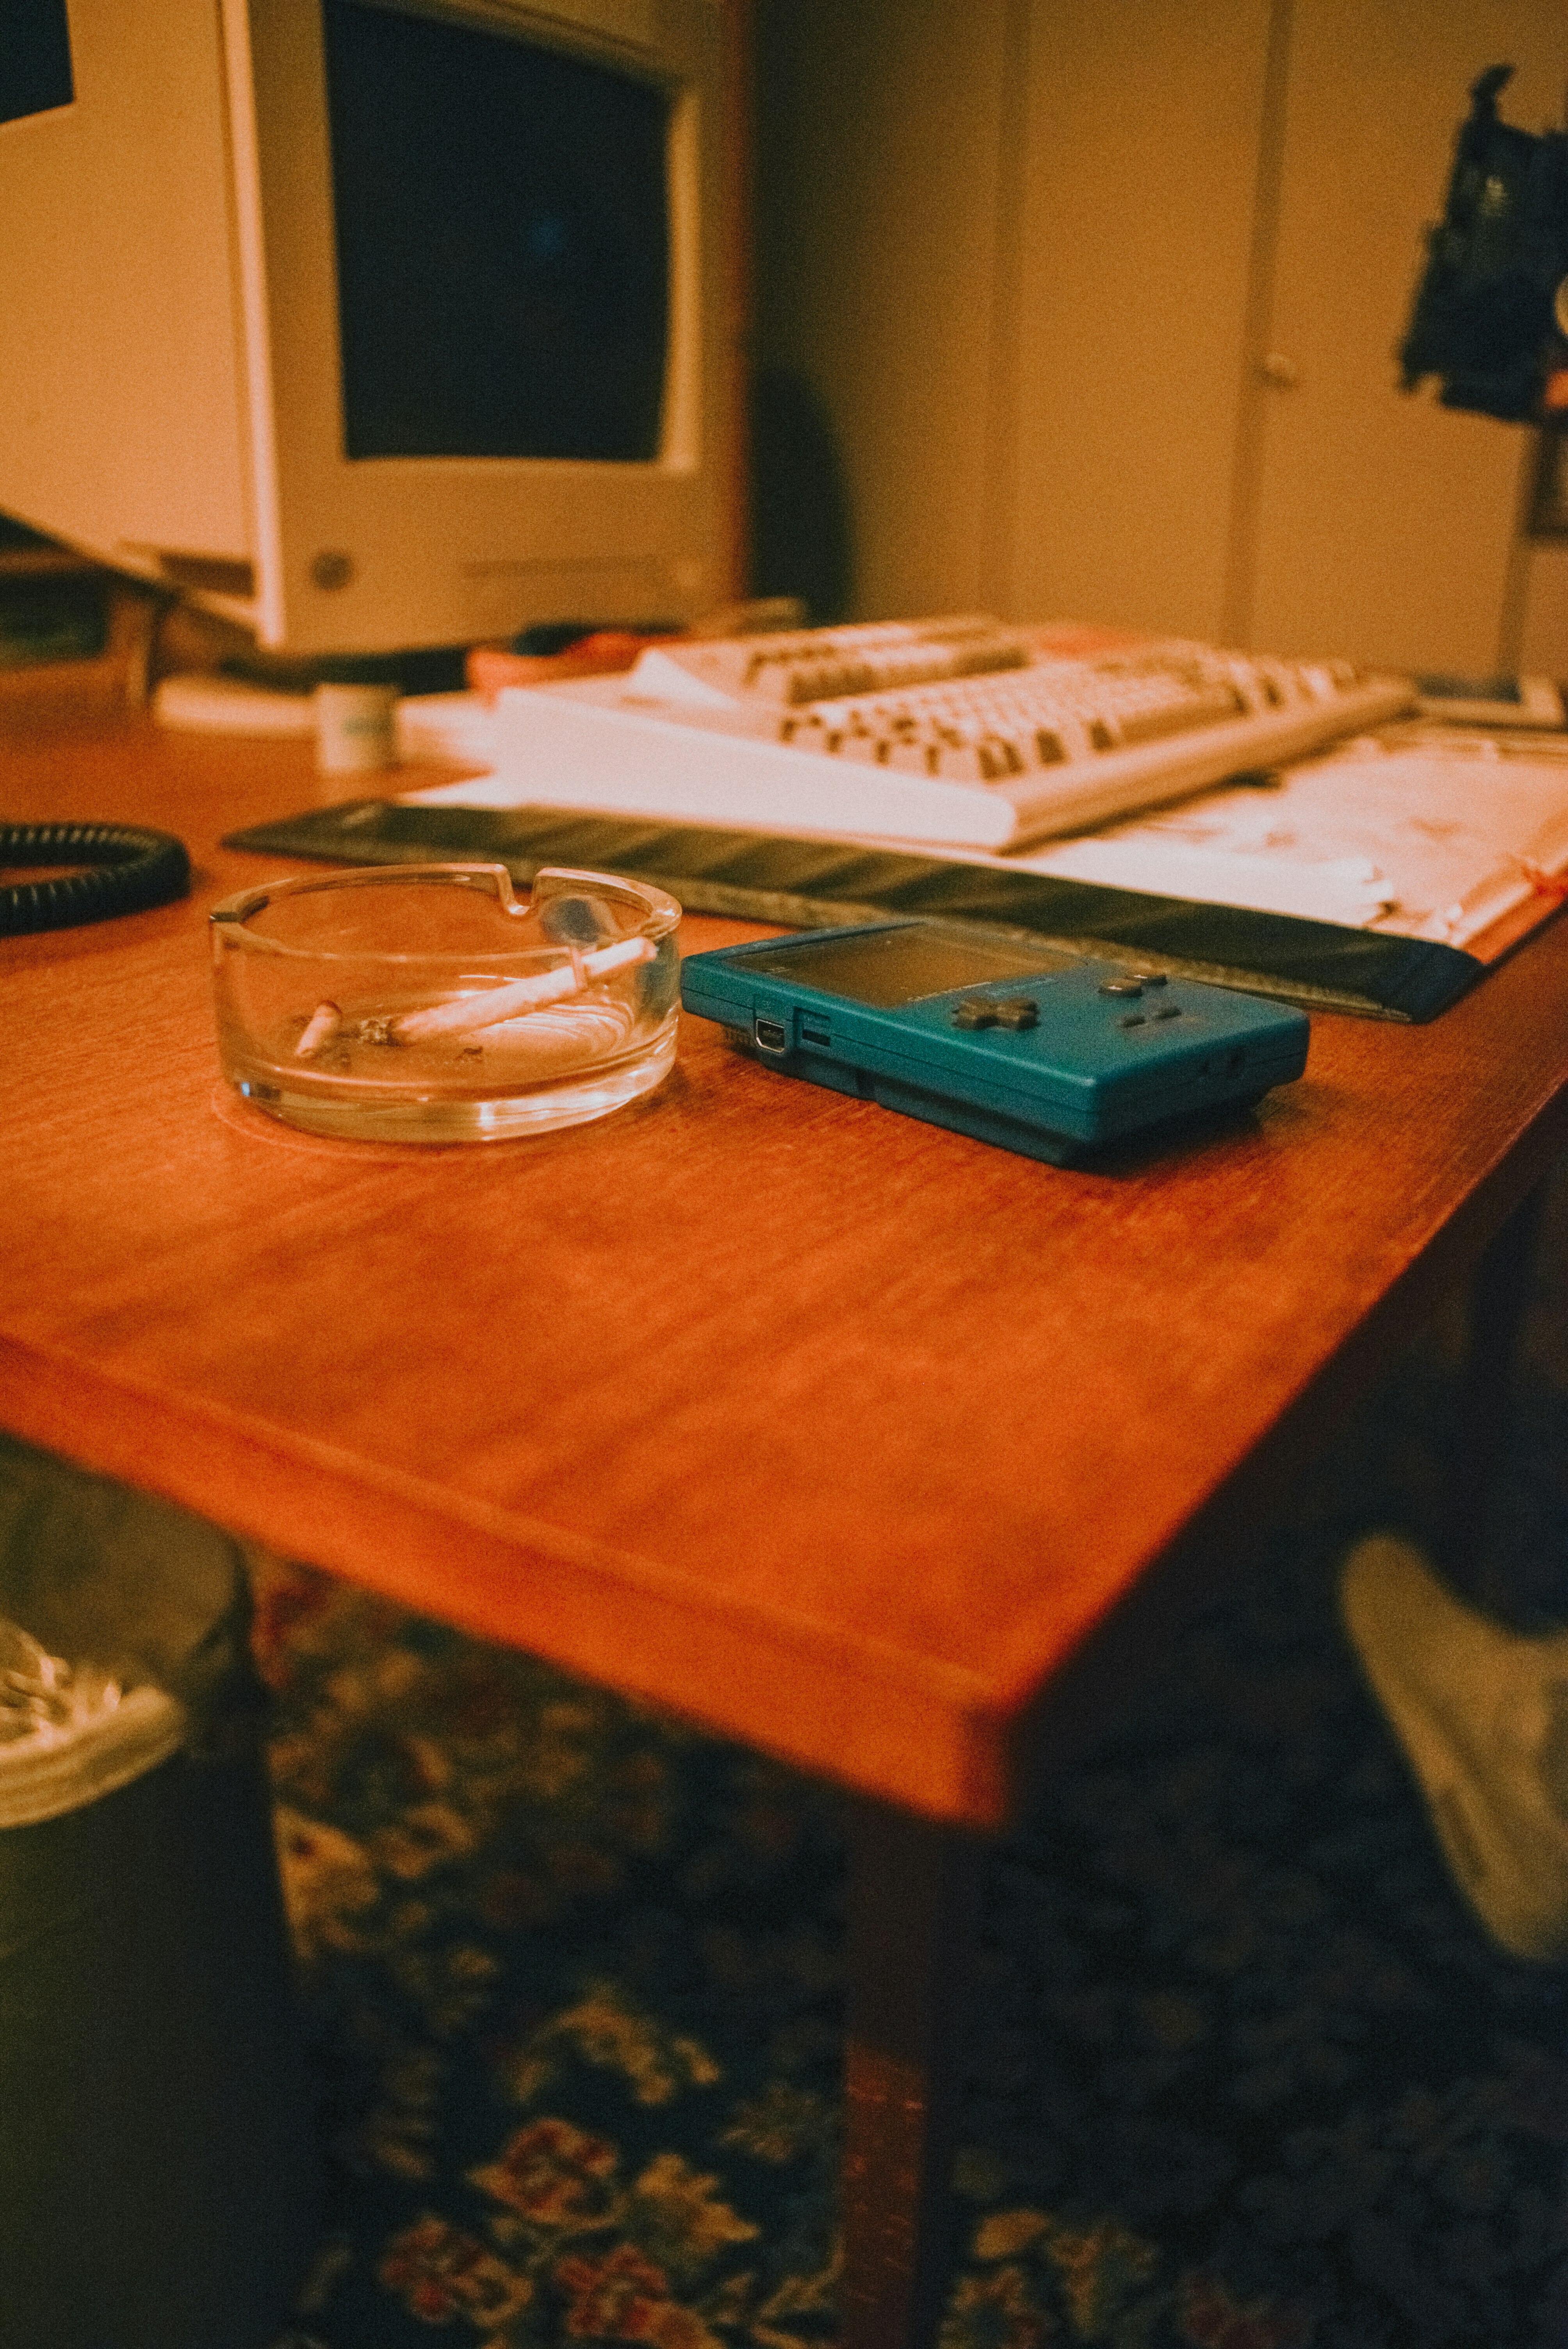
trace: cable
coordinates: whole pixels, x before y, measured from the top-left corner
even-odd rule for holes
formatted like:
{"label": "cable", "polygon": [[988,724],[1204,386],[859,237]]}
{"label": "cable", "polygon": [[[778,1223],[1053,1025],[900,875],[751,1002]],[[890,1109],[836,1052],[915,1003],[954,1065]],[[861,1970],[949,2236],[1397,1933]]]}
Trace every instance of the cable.
{"label": "cable", "polygon": [[104,823],[0,824],[0,866],[84,865],[92,869],[49,880],[18,883],[0,889],[0,937],[76,926],[163,905],[188,894],[191,882],[190,860],[183,843],[172,835],[151,830]]}

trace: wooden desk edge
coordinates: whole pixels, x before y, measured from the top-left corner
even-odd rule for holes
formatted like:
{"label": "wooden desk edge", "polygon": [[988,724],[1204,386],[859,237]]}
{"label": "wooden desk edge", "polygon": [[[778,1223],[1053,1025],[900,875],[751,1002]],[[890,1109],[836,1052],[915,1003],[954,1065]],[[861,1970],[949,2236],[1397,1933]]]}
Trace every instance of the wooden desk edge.
{"label": "wooden desk edge", "polygon": [[[475,1636],[527,1650],[726,1738],[748,1742],[793,1765],[822,1775],[830,1753],[833,1776],[858,1793],[981,1832],[1003,1826],[1011,1812],[1014,1728],[1008,1706],[972,1675],[930,1660],[787,1622],[746,1602],[723,1603],[706,1587],[638,1557],[608,1552],[562,1529],[436,1493],[419,1482],[188,1398],[156,1393],[67,1351],[0,1332],[0,1423],[21,1439],[217,1521],[241,1538],[278,1548],[276,1527],[288,1524],[290,1554]],[[686,1678],[677,1661],[694,1606],[700,1609],[715,1687],[724,1690],[724,1719],[696,1717],[676,1693]],[[777,1692],[809,1656],[817,1695],[808,1733],[797,1734]],[[635,1609],[643,1637],[634,1654],[625,1640],[628,1609]],[[451,1559],[455,1537],[461,1537],[461,1568]]]}
{"label": "wooden desk edge", "polygon": [[[1501,1153],[1470,1195],[1274,1427],[1130,1589],[1056,1625],[1056,1658],[1042,1669],[1038,1625],[1019,1623],[1014,1666],[991,1682],[930,1660],[788,1623],[638,1557],[603,1551],[560,1528],[432,1491],[418,1481],[190,1398],[152,1392],[64,1350],[0,1332],[0,1423],[31,1442],[223,1523],[234,1533],[274,1548],[285,1523],[292,1552],[415,1611],[434,1612],[475,1636],[521,1646],[724,1737],[743,1739],[790,1764],[953,1827],[990,1834],[1006,1828],[1042,1758],[1070,1749],[1164,1641],[1189,1593],[1230,1573],[1278,1496],[1368,1391],[1448,1286],[1473,1262],[1568,1139],[1568,1090],[1563,1091],[1514,1147]],[[693,1716],[676,1655],[695,1605],[724,1695],[724,1719]],[[821,1700],[800,1734],[777,1692],[807,1657]],[[624,1637],[627,1605],[642,1618],[644,1640],[630,1661]],[[460,1534],[463,1565],[454,1575],[450,1552]]]}

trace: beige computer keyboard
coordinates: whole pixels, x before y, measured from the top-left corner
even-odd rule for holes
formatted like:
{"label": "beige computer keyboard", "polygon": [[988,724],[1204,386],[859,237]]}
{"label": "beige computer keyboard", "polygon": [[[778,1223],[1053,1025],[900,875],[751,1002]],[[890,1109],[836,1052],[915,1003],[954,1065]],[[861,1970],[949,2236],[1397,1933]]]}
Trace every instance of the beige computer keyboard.
{"label": "beige computer keyboard", "polygon": [[1239,773],[1270,767],[1391,718],[1414,704],[1408,680],[1367,675],[1342,662],[1281,661],[1183,641],[1138,641],[1079,628],[1016,629],[981,616],[712,640],[677,639],[645,650],[627,674],[503,692],[497,706],[497,771],[487,802],[581,805],[673,818],[1006,850],[1172,799]]}

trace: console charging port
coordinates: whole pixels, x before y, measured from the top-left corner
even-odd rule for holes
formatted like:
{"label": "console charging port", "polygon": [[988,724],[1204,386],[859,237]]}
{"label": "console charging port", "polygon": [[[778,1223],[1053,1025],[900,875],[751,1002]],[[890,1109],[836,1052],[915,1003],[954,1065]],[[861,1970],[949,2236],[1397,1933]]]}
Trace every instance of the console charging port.
{"label": "console charging port", "polygon": [[758,1048],[769,1052],[782,1053],[788,1050],[789,1038],[787,1027],[779,1020],[754,1014],[753,1031],[755,1040]]}

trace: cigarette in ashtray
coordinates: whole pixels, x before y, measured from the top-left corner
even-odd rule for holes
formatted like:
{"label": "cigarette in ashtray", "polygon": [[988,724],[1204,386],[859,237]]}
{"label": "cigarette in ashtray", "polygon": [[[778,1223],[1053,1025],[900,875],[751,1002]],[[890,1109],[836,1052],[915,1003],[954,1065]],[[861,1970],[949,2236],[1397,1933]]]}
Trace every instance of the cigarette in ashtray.
{"label": "cigarette in ashtray", "polygon": [[294,1048],[295,1057],[310,1057],[337,1034],[342,1016],[338,1006],[330,1000],[323,1000],[312,1014]]}
{"label": "cigarette in ashtray", "polygon": [[389,1023],[388,1041],[407,1042],[491,1026],[582,992],[616,970],[654,959],[657,950],[653,940],[636,936],[586,954],[573,948],[569,961],[546,973],[398,1016]]}

